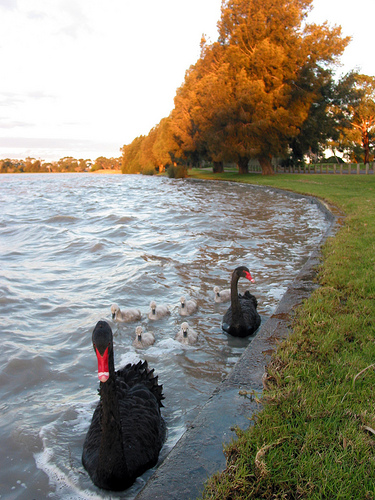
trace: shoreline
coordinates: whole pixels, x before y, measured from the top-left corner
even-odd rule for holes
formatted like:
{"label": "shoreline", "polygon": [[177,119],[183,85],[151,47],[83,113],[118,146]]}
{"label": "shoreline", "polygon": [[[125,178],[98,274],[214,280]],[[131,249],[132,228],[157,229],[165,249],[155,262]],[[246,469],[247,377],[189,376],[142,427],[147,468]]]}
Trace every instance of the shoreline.
{"label": "shoreline", "polygon": [[184,433],[135,498],[137,500],[177,500],[197,498],[203,492],[204,484],[210,476],[226,467],[226,459],[223,452],[223,445],[228,443],[235,437],[234,428],[244,429],[248,427],[251,419],[261,408],[256,396],[262,392],[265,369],[281,341],[287,338],[290,332],[289,325],[295,308],[319,286],[315,281],[318,266],[321,260],[321,249],[328,237],[333,236],[342,224],[343,213],[315,197],[272,187],[276,191],[280,190],[292,197],[305,198],[318,205],[330,222],[330,226],[322,237],[317,248],[312,252],[295,279],[288,287],[273,314],[267,319],[226,378],[219,384],[190,426]]}

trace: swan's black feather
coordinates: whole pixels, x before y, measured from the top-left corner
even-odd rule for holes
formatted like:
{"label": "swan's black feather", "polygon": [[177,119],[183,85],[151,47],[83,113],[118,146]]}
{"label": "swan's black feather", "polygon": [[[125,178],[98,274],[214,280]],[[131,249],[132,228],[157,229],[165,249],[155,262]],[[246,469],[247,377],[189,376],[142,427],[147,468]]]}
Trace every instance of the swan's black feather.
{"label": "swan's black feather", "polygon": [[246,267],[241,267],[234,270],[232,277],[231,294],[231,305],[226,312],[223,318],[222,325],[223,330],[233,336],[244,337],[251,335],[258,329],[261,323],[261,319],[257,311],[258,302],[255,296],[248,291],[245,291],[244,295],[238,294],[237,287],[238,280],[240,276],[243,276],[242,271],[244,269],[248,271]]}
{"label": "swan's black feather", "polygon": [[162,386],[158,384],[158,379],[148,367],[147,362],[140,362],[136,364],[129,364],[111,375],[107,382],[100,384],[100,400],[94,412],[91,423],[83,447],[82,461],[92,480],[98,487],[111,490],[123,490],[130,486],[138,476],[157,463],[159,453],[165,438],[165,425],[160,412],[163,397]]}

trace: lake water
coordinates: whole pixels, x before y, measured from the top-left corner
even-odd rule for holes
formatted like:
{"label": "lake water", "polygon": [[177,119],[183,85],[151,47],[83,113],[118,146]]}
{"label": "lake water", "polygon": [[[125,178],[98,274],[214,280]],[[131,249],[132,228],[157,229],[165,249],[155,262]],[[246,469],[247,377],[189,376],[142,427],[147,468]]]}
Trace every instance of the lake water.
{"label": "lake water", "polygon": [[[132,499],[153,471],[148,472],[125,493],[110,494],[95,487],[81,464],[82,445],[98,396],[97,362],[91,343],[92,330],[99,319],[106,319],[112,326],[115,337],[115,362],[117,367],[145,358],[163,383],[165,398],[163,413],[168,427],[168,437],[161,454],[161,460],[176,442],[215,388],[231,369],[251,339],[232,339],[221,331],[221,319],[229,304],[214,304],[213,287],[229,288],[232,270],[239,265],[248,265],[256,283],[239,283],[240,292],[249,288],[257,297],[263,322],[273,312],[283,294],[327,229],[328,223],[317,207],[306,199],[291,198],[282,193],[241,184],[171,179],[159,177],[79,174],[0,175],[0,286],[1,330],[0,439],[0,499]],[[139,323],[156,334],[156,343],[146,350],[136,350],[132,345],[136,324],[119,324],[112,321],[109,307],[115,302],[123,308],[138,307],[144,315]],[[198,345],[184,347],[173,339],[182,321],[178,313],[179,298],[183,295],[197,299],[199,311],[187,320],[199,333]],[[172,312],[168,318],[151,324],[147,317],[151,299],[169,306]]]}

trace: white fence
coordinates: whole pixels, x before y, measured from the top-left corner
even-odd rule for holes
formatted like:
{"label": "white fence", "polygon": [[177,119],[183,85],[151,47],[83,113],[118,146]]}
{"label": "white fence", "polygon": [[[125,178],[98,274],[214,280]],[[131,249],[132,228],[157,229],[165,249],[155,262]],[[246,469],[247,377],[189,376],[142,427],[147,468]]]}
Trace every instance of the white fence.
{"label": "white fence", "polygon": [[[275,173],[289,173],[312,174],[345,174],[349,175],[353,174],[356,175],[363,174],[361,175],[375,174],[375,162],[368,164],[361,164],[357,163],[345,164],[337,163],[331,164],[310,164],[302,166],[296,166],[287,167],[273,166]],[[249,167],[249,173],[261,173],[261,167],[250,162]]]}

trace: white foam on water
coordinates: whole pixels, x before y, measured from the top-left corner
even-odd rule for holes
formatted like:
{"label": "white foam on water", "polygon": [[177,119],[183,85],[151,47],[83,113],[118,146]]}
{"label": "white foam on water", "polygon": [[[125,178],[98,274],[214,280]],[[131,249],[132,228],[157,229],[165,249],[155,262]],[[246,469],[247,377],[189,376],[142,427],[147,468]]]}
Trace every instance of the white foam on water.
{"label": "white foam on water", "polygon": [[[56,444],[56,439],[58,439],[60,426],[59,419],[44,426],[40,429],[39,436],[41,438],[43,448],[41,452],[33,454],[35,462],[37,468],[43,471],[48,477],[49,483],[52,491],[47,495],[53,499],[72,500],[100,500],[114,498],[105,492],[99,494],[96,492],[83,487],[79,484],[82,479],[82,474],[87,474],[84,470],[82,465],[82,470],[71,467],[65,471],[58,465],[61,460],[56,459],[59,448]],[[70,421],[72,425],[70,431],[81,433],[84,429],[87,430],[92,413],[91,405],[87,405],[77,410],[77,418]],[[65,448],[64,464],[70,460],[67,452],[67,448]],[[93,484],[91,488],[96,488]]]}

